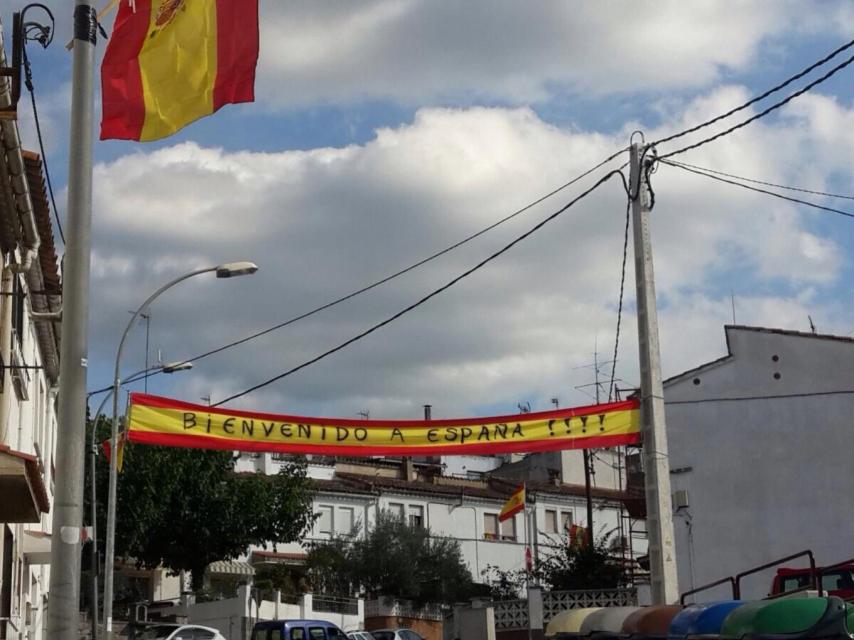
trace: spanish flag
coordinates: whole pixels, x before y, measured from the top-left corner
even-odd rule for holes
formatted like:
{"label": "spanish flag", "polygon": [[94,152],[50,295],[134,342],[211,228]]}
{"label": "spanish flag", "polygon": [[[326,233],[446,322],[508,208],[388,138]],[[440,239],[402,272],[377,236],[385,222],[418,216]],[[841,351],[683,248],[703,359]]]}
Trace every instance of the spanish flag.
{"label": "spanish flag", "polygon": [[525,485],[520,485],[514,492],[502,508],[498,518],[500,522],[502,522],[509,519],[524,509],[526,500],[525,489]]}
{"label": "spanish flag", "polygon": [[[127,439],[126,435],[126,431],[120,431],[117,436],[117,452],[116,468],[119,473],[121,473],[123,466],[125,444]],[[111,443],[110,438],[102,442],[102,449],[107,460],[109,463],[111,460]]]}
{"label": "spanish flag", "polygon": [[257,0],[137,0],[133,3],[122,0],[101,69],[103,108],[100,139],[155,140],[169,136],[201,117],[212,114],[226,104],[254,101],[254,81],[259,45]]}

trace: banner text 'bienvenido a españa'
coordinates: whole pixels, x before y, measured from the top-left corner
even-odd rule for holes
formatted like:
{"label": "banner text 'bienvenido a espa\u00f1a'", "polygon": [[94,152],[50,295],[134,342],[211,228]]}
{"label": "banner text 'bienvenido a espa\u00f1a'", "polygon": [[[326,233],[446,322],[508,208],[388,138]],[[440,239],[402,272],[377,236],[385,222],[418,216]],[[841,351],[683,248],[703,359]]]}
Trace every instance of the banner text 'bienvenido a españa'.
{"label": "banner text 'bienvenido a espa\u00f1a'", "polygon": [[638,443],[640,439],[639,410],[636,400],[543,412],[491,417],[446,420],[390,421],[323,418],[248,412],[209,407],[146,394],[134,393],[131,397],[128,434],[128,441],[155,445],[249,451],[354,456],[401,455],[465,455],[607,447]]}

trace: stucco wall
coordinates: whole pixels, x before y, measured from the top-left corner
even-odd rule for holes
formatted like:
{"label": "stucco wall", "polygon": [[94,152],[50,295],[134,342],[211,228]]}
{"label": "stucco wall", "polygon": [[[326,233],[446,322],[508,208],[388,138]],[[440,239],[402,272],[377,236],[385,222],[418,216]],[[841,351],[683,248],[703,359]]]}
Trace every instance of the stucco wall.
{"label": "stucco wall", "polygon": [[[854,393],[719,402],[721,398],[801,394],[854,389],[854,342],[731,328],[727,330],[732,357],[667,384],[665,394],[673,490],[686,489],[689,497],[689,508],[677,511],[674,521],[682,591],[807,548],[814,550],[820,563],[832,563],[852,556],[850,511],[854,501],[850,494],[854,424]],[[745,580],[743,596],[763,596],[769,591],[771,572]]]}

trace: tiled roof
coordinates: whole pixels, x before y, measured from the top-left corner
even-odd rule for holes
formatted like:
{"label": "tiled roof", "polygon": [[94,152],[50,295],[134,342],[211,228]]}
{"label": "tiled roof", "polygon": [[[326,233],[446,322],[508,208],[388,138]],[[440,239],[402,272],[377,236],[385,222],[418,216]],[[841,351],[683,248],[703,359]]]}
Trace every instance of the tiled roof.
{"label": "tiled roof", "polygon": [[50,509],[50,502],[47,490],[44,484],[37,457],[33,455],[11,449],[11,446],[0,444],[0,454],[5,454],[23,460],[28,480],[37,502],[39,510],[43,513],[48,513]]}
{"label": "tiled roof", "polygon": [[[384,491],[417,494],[439,495],[449,497],[463,496],[501,501],[506,500],[516,487],[516,483],[494,478],[484,482],[477,482],[448,484],[421,480],[409,481],[402,479],[347,473],[336,473],[333,480],[311,480],[316,490],[335,493],[374,494]],[[543,483],[527,483],[528,493],[578,497],[586,495],[584,485],[562,484]],[[593,487],[591,493],[594,498],[605,500],[620,501],[627,497],[623,491]]]}
{"label": "tiled roof", "polygon": [[55,245],[51,215],[51,211],[46,188],[41,157],[36,153],[29,151],[23,151],[22,155],[26,169],[26,174],[34,210],[34,215],[41,243],[39,251],[39,258],[46,292],[56,295],[61,295],[61,288],[59,272],[59,263]]}

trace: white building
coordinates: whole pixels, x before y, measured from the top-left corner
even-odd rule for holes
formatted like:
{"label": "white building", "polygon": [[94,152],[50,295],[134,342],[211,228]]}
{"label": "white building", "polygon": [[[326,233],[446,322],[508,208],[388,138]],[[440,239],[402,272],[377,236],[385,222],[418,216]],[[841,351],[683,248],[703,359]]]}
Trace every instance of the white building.
{"label": "white building", "polygon": [[[561,533],[571,525],[587,526],[585,489],[583,485],[534,480],[527,483],[530,506],[530,525],[536,534],[528,532],[523,514],[499,524],[498,514],[516,486],[517,482],[498,478],[473,479],[439,474],[439,466],[392,460],[315,460],[308,467],[315,486],[313,508],[318,517],[309,535],[299,544],[278,545],[274,551],[254,550],[251,559],[298,561],[305,556],[304,545],[336,535],[361,535],[375,522],[379,511],[386,510],[399,514],[412,524],[428,527],[433,534],[452,537],[460,542],[462,553],[475,581],[483,581],[482,572],[492,565],[505,570],[524,569],[525,548],[531,540],[534,557],[547,555],[561,543]],[[615,489],[596,487],[592,491],[594,502],[594,530],[598,536],[611,533],[618,553],[620,518],[626,493]],[[238,462],[237,471],[275,473],[285,458],[271,454],[244,455]],[[635,555],[646,552],[643,544]]]}
{"label": "white building", "polygon": [[[854,555],[851,484],[854,479],[854,339],[754,327],[726,326],[727,355],[665,381],[666,416],[675,514],[674,521],[681,591],[684,591],[806,549],[814,550],[818,564],[838,563]],[[743,597],[763,596],[770,590],[770,572],[745,579]],[[703,596],[727,595],[726,591],[711,592]],[[806,566],[805,559],[788,566]]]}
{"label": "white building", "polygon": [[51,520],[49,511],[53,498],[54,451],[56,438],[55,402],[59,368],[59,323],[37,315],[59,311],[61,290],[41,161],[35,154],[21,152],[14,120],[0,120],[3,144],[0,171],[0,251],[3,261],[0,282],[0,454],[0,623],[0,638],[25,638],[37,640],[43,637],[47,617]]}

